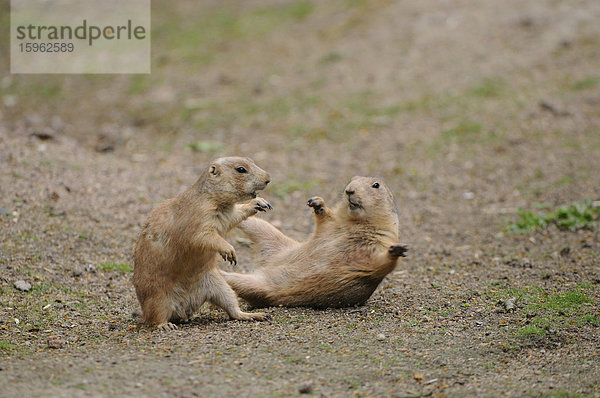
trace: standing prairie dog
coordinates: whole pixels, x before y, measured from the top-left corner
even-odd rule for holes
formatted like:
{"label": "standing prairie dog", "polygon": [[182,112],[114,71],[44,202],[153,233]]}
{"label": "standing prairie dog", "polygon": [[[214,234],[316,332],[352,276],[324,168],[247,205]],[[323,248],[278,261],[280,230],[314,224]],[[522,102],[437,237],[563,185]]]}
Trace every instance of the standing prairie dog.
{"label": "standing prairie dog", "polygon": [[221,272],[236,293],[254,307],[279,306],[307,306],[317,308],[353,306],[364,304],[385,276],[395,268],[399,257],[405,256],[406,246],[398,244],[398,215],[391,192],[381,179],[366,177],[353,177],[344,192],[345,198],[331,211],[320,197],[314,197],[308,200],[308,206],[313,207],[316,220],[316,230],[310,238],[303,242],[298,242],[286,236],[266,221],[252,216],[239,226],[259,248],[258,262],[261,267],[251,274]]}
{"label": "standing prairie dog", "polygon": [[132,281],[142,309],[142,318],[146,324],[164,329],[177,329],[173,322],[187,321],[207,300],[224,309],[231,318],[241,320],[262,320],[267,315],[263,313],[247,313],[240,310],[236,295],[220,274],[216,262],[216,254],[233,264],[237,262],[235,249],[222,237],[231,229],[247,218],[257,213],[272,208],[264,199],[256,197],[256,192],[265,188],[270,180],[269,174],[254,164],[250,158],[227,157],[214,160],[201,174],[196,183],[180,194],[159,204],[150,214],[137,242],[134,253],[134,268]]}

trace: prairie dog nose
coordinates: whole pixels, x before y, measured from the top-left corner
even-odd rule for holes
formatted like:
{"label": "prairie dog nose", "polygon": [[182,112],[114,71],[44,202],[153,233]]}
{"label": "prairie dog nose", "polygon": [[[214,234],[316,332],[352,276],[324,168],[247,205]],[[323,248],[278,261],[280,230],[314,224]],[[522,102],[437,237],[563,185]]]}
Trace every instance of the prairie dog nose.
{"label": "prairie dog nose", "polygon": [[356,192],[354,190],[346,189],[345,192],[348,196],[352,195]]}
{"label": "prairie dog nose", "polygon": [[268,178],[265,182],[265,185],[267,185],[271,182],[270,181]]}

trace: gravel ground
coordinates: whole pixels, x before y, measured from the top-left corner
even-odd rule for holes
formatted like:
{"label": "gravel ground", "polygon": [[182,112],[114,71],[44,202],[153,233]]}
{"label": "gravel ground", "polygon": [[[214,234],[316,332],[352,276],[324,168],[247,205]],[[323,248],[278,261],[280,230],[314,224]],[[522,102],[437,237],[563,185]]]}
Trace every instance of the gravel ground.
{"label": "gravel ground", "polygon": [[[573,232],[550,226],[512,234],[506,226],[519,220],[518,208],[541,214],[582,200],[600,200],[600,7],[596,1],[339,1],[325,2],[255,1],[242,2],[153,1],[152,74],[138,76],[10,75],[7,57],[1,59],[0,137],[0,395],[4,397],[153,396],[390,396],[394,397],[497,396],[600,397],[600,250],[598,218]],[[401,241],[411,249],[364,306],[344,309],[267,308],[270,319],[264,322],[229,321],[222,310],[206,305],[190,323],[173,332],[152,331],[136,322],[137,301],[130,281],[133,244],[151,208],[192,184],[205,163],[220,155],[247,155],[271,174],[272,182],[263,195],[275,208],[263,216],[295,239],[306,237],[315,226],[306,199],[317,194],[333,204],[352,175],[381,175],[395,194],[401,217]],[[238,272],[254,269],[253,256],[241,231],[232,231],[228,240],[237,248]],[[0,17],[8,23],[8,1],[0,2]],[[8,37],[3,30],[0,51],[8,52]]]}

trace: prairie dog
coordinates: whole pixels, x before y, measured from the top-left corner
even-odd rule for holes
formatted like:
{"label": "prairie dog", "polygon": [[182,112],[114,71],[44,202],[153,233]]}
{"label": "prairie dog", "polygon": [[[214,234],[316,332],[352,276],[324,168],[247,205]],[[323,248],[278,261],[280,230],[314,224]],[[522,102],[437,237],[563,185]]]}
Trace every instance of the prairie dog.
{"label": "prairie dog", "polygon": [[385,276],[395,268],[399,257],[404,257],[408,247],[398,244],[398,215],[391,192],[381,179],[369,177],[353,177],[344,190],[344,199],[333,210],[327,207],[322,197],[314,197],[308,200],[308,205],[314,209],[316,228],[314,234],[305,241],[298,242],[286,236],[266,221],[255,217],[248,218],[239,226],[258,247],[260,251],[257,262],[261,267],[251,274],[230,273],[221,271],[227,281],[238,295],[255,307],[278,306],[307,306],[317,308],[353,306],[364,304]]}
{"label": "prairie dog", "polygon": [[222,237],[231,229],[250,216],[272,208],[268,202],[256,196],[256,192],[265,188],[270,180],[269,174],[254,164],[250,158],[228,157],[213,160],[193,185],[176,197],[166,200],[153,209],[144,225],[134,251],[134,268],[132,281],[142,310],[142,319],[146,324],[164,329],[177,329],[173,322],[187,321],[206,300],[225,310],[231,318],[241,320],[264,319],[265,313],[247,313],[240,310],[236,295],[220,274],[216,262],[216,254],[220,255],[224,260],[233,263],[237,261],[234,248]]}

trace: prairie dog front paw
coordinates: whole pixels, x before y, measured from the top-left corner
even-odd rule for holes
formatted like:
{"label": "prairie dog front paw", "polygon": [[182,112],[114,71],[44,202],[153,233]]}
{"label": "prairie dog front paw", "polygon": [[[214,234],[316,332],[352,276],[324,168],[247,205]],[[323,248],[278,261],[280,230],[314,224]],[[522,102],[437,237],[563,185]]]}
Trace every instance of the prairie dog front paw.
{"label": "prairie dog front paw", "polygon": [[309,199],[308,198],[307,205],[312,208],[313,208],[315,214],[323,214],[325,205],[324,199],[320,197],[313,197]]}
{"label": "prairie dog front paw", "polygon": [[264,212],[268,210],[272,210],[272,206],[264,199],[259,197],[254,199],[253,199],[251,203],[253,209],[257,212],[259,211]]}
{"label": "prairie dog front paw", "polygon": [[220,250],[219,251],[219,255],[224,259],[222,260],[227,261],[235,266],[237,263],[236,253],[234,247],[229,244],[225,247]]}
{"label": "prairie dog front paw", "polygon": [[397,245],[390,246],[388,250],[391,256],[396,257],[406,257],[406,254],[408,250],[408,246],[399,244],[395,244]]}

